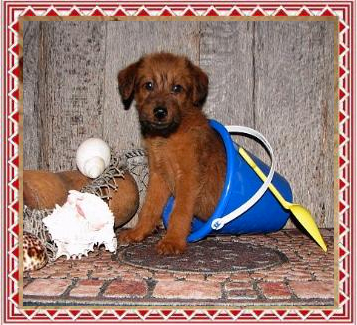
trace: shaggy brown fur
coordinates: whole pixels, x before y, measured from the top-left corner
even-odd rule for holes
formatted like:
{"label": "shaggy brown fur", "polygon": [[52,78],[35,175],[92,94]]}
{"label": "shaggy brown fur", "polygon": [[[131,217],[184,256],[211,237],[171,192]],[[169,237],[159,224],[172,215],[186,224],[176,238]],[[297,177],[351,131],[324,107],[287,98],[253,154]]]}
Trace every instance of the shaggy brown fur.
{"label": "shaggy brown fur", "polygon": [[129,108],[131,101],[135,99],[142,133],[148,154],[150,176],[146,199],[139,216],[138,224],[132,229],[122,232],[119,237],[120,242],[124,243],[141,241],[153,231],[160,221],[163,209],[170,195],[175,196],[175,203],[170,219],[166,236],[155,246],[159,254],[177,254],[183,252],[186,247],[186,239],[189,233],[193,215],[206,221],[213,212],[219,199],[224,184],[226,160],[224,146],[217,134],[209,125],[206,116],[202,113],[201,109],[208,93],[208,77],[200,68],[192,64],[187,58],[167,53],[159,53],[146,56],[121,71],[118,76],[120,93],[125,107]]}

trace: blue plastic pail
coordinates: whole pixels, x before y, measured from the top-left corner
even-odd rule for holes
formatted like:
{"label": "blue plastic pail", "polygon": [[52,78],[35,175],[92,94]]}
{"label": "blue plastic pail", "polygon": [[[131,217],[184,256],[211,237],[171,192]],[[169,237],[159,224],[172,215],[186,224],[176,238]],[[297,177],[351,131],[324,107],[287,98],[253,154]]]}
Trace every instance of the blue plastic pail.
{"label": "blue plastic pail", "polygon": [[[217,230],[213,229],[212,225],[213,221],[227,215],[241,206],[255,194],[261,186],[262,182],[258,176],[239,154],[237,148],[226,128],[218,122],[211,120],[210,124],[221,137],[225,147],[227,159],[226,177],[223,190],[215,211],[207,221],[203,221],[195,217],[193,218],[191,232],[187,239],[188,242],[192,242],[197,241],[209,235],[220,234],[268,233],[280,230],[286,223],[290,215],[289,211],[285,210],[268,189],[263,195],[252,207],[236,218],[227,223],[221,229]],[[285,199],[290,202],[292,201],[292,192],[287,180],[277,173],[273,176],[272,182]],[[162,217],[166,229],[174,204],[174,198],[170,197],[164,209]],[[251,157],[267,176],[270,168],[255,156],[250,154]]]}

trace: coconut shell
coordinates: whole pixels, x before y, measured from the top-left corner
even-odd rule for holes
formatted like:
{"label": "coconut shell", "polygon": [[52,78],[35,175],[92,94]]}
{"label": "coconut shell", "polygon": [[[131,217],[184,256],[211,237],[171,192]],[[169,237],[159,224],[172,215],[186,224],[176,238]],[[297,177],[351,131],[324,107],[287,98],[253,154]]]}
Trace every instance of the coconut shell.
{"label": "coconut shell", "polygon": [[54,173],[48,171],[28,170],[24,170],[23,177],[23,193],[24,203],[31,209],[50,209],[54,208],[56,204],[63,205],[66,201],[69,190],[79,190],[83,187],[91,182],[91,180],[83,175],[78,171],[69,171]]}
{"label": "coconut shell", "polygon": [[138,209],[139,205],[139,193],[137,185],[134,178],[129,172],[124,172],[124,179],[119,177],[115,179],[116,183],[118,186],[117,190],[110,189],[108,194],[112,198],[106,201],[114,215],[115,221],[115,228],[119,227],[127,222],[134,216]]}
{"label": "coconut shell", "polygon": [[[56,204],[63,205],[67,199],[69,190],[75,190],[79,191],[85,186],[89,184],[92,180],[78,171],[67,171],[55,173],[46,171],[28,170],[24,170],[23,177],[23,192],[24,204],[31,209],[53,209]],[[116,190],[110,188],[106,194],[112,199],[105,200],[108,204],[115,217],[115,227],[119,227],[129,221],[135,214],[139,205],[139,193],[137,185],[134,179],[129,172],[124,172],[124,179],[116,176],[115,181],[118,187]]]}
{"label": "coconut shell", "polygon": [[79,190],[90,183],[93,180],[83,175],[80,171],[76,170],[72,170],[74,171],[68,171],[60,172],[56,173],[61,179],[65,185],[67,190],[67,195],[69,190]]}
{"label": "coconut shell", "polygon": [[24,170],[23,175],[23,195],[24,203],[31,209],[50,209],[54,208],[56,204],[63,205],[67,198],[67,190],[66,186],[60,177],[56,174],[51,172],[45,171],[28,170]]}

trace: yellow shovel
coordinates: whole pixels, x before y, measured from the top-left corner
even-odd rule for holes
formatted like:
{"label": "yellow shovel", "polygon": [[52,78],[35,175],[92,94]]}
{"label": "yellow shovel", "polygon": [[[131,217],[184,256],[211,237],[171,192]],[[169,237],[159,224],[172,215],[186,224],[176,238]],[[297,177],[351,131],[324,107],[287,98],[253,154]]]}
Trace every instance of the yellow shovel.
{"label": "yellow shovel", "polygon": [[[327,247],[311,214],[308,210],[299,204],[287,202],[272,183],[268,186],[270,190],[284,208],[291,211],[292,213],[300,223],[321,247],[326,253]],[[250,157],[246,151],[241,147],[239,149],[239,153],[260,178],[264,181],[266,180],[266,177],[262,171]]]}

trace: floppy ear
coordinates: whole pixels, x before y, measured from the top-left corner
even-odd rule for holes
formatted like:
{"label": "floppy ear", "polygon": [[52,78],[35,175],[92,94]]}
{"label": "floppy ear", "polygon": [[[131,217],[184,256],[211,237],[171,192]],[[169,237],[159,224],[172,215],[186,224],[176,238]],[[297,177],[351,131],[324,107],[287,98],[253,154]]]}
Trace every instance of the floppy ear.
{"label": "floppy ear", "polygon": [[209,82],[207,74],[200,68],[190,62],[189,63],[189,68],[190,68],[193,79],[192,99],[194,106],[196,106],[200,108],[202,107],[206,99],[208,92],[208,84]]}
{"label": "floppy ear", "polygon": [[137,62],[132,64],[127,67],[119,72],[118,77],[119,92],[125,109],[129,109],[132,101],[134,97],[134,93],[135,83],[137,76],[137,71],[140,61]]}

